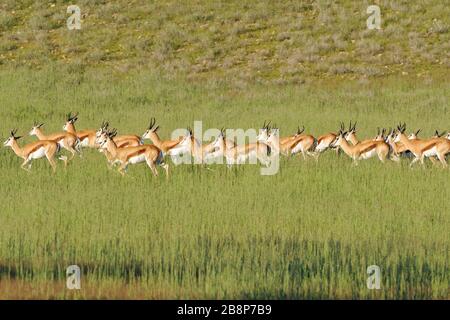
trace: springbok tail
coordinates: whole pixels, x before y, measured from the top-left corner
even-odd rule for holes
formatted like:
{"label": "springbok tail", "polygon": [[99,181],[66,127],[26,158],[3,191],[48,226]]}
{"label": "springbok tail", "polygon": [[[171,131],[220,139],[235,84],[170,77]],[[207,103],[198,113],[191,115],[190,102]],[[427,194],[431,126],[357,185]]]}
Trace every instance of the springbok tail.
{"label": "springbok tail", "polygon": [[317,138],[314,137],[314,141],[310,151],[313,152],[315,152],[318,144],[318,142]]}

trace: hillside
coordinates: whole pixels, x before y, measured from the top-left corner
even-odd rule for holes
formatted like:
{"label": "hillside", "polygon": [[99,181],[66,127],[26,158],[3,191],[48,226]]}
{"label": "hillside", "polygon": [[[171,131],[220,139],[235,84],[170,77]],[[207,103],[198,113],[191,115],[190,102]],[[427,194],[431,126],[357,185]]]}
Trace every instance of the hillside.
{"label": "hillside", "polygon": [[[0,6],[0,64],[4,66],[25,66],[39,68],[51,62],[67,65],[73,71],[102,66],[112,67],[120,73],[133,69],[156,70],[164,74],[185,76],[189,79],[232,79],[238,83],[248,81],[282,83],[291,82],[298,83],[319,78],[362,78],[395,75],[426,77],[428,73],[447,72],[450,65],[449,7],[442,1],[301,1],[251,1],[247,0],[213,1],[200,0],[186,2],[170,0],[155,1],[141,0],[81,0],[74,2],[62,0],[51,1],[33,0],[3,0]],[[381,7],[382,30],[368,30],[366,10],[369,4],[377,4]],[[67,30],[66,21],[70,15],[66,11],[69,4],[77,4],[81,10],[81,30]]]}

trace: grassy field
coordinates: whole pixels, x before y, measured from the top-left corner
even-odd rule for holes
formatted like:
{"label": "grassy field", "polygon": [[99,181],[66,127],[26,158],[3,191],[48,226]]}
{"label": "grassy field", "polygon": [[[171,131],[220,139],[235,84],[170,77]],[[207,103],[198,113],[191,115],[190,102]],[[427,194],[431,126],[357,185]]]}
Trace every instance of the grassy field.
{"label": "grassy field", "polygon": [[[449,170],[430,167],[409,169],[407,159],[400,164],[365,161],[355,168],[348,157],[327,153],[317,163],[296,158],[282,160],[280,174],[262,177],[256,165],[229,170],[224,166],[213,166],[209,170],[193,166],[172,166],[172,179],[154,178],[144,165],[131,167],[126,178],[107,169],[105,158],[96,151],[86,151],[83,159],[76,158],[66,170],[60,165],[54,176],[45,161],[35,161],[32,174],[19,169],[21,161],[9,149],[1,148],[0,160],[0,298],[315,298],[425,299],[448,298],[449,278]],[[156,73],[145,72],[115,73],[105,69],[75,71],[52,64],[41,70],[3,69],[0,74],[0,132],[5,140],[10,129],[17,126],[20,134],[27,134],[35,120],[45,122],[47,132],[61,130],[67,111],[80,111],[78,128],[96,128],[106,118],[123,133],[143,133],[150,117],[157,117],[162,137],[167,137],[173,129],[190,125],[195,120],[202,120],[204,127],[259,128],[266,118],[280,125],[282,135],[287,135],[304,123],[307,132],[316,136],[337,129],[339,121],[358,120],[361,138],[375,136],[377,126],[393,126],[399,121],[405,121],[410,129],[422,128],[422,136],[429,136],[437,129],[448,129],[450,88],[447,79],[437,76],[427,80],[399,78],[284,86],[249,84],[243,88],[214,81],[197,83],[180,79],[167,80]],[[82,290],[70,291],[65,288],[65,268],[74,263],[82,268]],[[368,290],[366,268],[370,265],[381,266],[381,290]],[[21,143],[34,140],[28,136]]]}

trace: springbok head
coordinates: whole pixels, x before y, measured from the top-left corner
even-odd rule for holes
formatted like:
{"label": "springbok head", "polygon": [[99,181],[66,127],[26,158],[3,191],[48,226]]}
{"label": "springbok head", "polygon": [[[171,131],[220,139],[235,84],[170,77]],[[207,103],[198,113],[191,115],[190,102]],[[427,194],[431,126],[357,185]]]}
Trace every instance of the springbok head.
{"label": "springbok head", "polygon": [[396,129],[394,137],[394,142],[399,142],[400,140],[401,135],[405,135],[404,134],[406,130],[406,125],[404,122],[403,124],[399,124],[397,127],[397,131]]}
{"label": "springbok head", "polygon": [[417,131],[410,134],[409,134],[407,138],[410,140],[416,140],[418,137],[419,132],[420,134],[421,129],[418,129]]}
{"label": "springbok head", "polygon": [[69,128],[72,127],[72,130],[75,123],[78,119],[78,113],[75,113],[73,116],[71,111],[66,116],[66,123],[64,124],[63,129],[64,131],[68,131]]}
{"label": "springbok head", "polygon": [[16,136],[18,129],[14,129],[10,131],[10,135],[6,141],[2,144],[6,147],[11,147],[14,141],[16,141],[23,137],[21,136]]}
{"label": "springbok head", "polygon": [[305,130],[305,126],[302,126],[302,129],[300,129],[300,126],[298,126],[297,131],[295,135],[297,137],[301,135]]}
{"label": "springbok head", "polygon": [[40,133],[41,127],[45,126],[44,125],[44,123],[40,123],[40,125],[38,122],[34,122],[33,127],[32,127],[30,132],[29,133],[30,136],[37,135]]}
{"label": "springbok head", "polygon": [[96,132],[96,140],[98,140],[101,136],[107,132],[109,126],[109,122],[107,121],[103,121],[101,126]]}
{"label": "springbok head", "polygon": [[345,123],[341,122],[340,129],[337,133],[335,139],[329,144],[330,148],[335,148],[336,146],[340,146],[344,138],[345,140],[348,132],[346,130],[345,132],[344,124]]}
{"label": "springbok head", "polygon": [[270,127],[269,126],[271,121],[267,122],[267,124],[265,120],[263,126],[260,130],[260,133],[256,136],[257,141],[262,142],[266,142],[269,136]]}
{"label": "springbok head", "polygon": [[435,134],[434,134],[433,138],[441,138],[445,136],[445,138],[447,138],[448,140],[449,135],[448,133],[446,137],[445,134],[446,136],[446,131],[444,131],[441,133],[440,134],[438,130],[435,130]]}
{"label": "springbok head", "polygon": [[[345,139],[350,139],[351,137],[356,135],[356,124],[357,124],[356,120],[354,124],[352,124],[352,120],[351,122],[350,120],[349,127],[345,136]],[[344,131],[344,125],[345,124],[341,123],[341,131]]]}
{"label": "springbok head", "polygon": [[158,131],[159,127],[159,125],[155,126],[156,124],[156,120],[154,117],[150,119],[150,122],[148,127],[144,134],[142,136],[143,139],[150,139],[152,133],[156,133]]}
{"label": "springbok head", "polygon": [[97,140],[97,142],[102,150],[107,148],[107,144],[110,140],[111,142],[116,135],[117,137],[117,129],[114,128],[110,130],[106,130]]}

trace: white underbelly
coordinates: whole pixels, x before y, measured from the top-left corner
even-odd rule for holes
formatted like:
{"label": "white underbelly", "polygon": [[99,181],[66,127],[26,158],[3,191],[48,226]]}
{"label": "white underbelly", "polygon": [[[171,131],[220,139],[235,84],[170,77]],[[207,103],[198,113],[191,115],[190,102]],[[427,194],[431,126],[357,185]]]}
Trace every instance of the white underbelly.
{"label": "white underbelly", "polygon": [[44,155],[45,157],[45,149],[44,147],[40,147],[40,148],[29,155],[29,158],[32,159],[38,159],[43,157]]}
{"label": "white underbelly", "polygon": [[89,138],[88,137],[84,138],[82,141],[81,139],[80,145],[83,147],[88,147],[89,145]]}
{"label": "white underbelly", "polygon": [[298,143],[291,151],[292,154],[295,154],[299,152],[303,152],[303,148],[301,143]]}
{"label": "white underbelly", "polygon": [[427,157],[437,156],[437,151],[436,147],[434,147],[424,152],[423,153],[424,156]]}
{"label": "white underbelly", "polygon": [[65,139],[62,139],[56,142],[61,146],[59,147],[66,148],[66,146],[64,140]]}
{"label": "white underbelly", "polygon": [[365,153],[360,155],[360,159],[368,159],[376,155],[377,153],[375,148]]}
{"label": "white underbelly", "polygon": [[322,141],[323,142],[321,142],[317,145],[316,149],[318,152],[322,152],[323,151],[329,147],[329,144],[326,143]]}
{"label": "white underbelly", "polygon": [[140,154],[142,155],[135,156],[130,158],[128,162],[131,164],[135,164],[143,162],[147,159],[145,159],[145,154]]}

